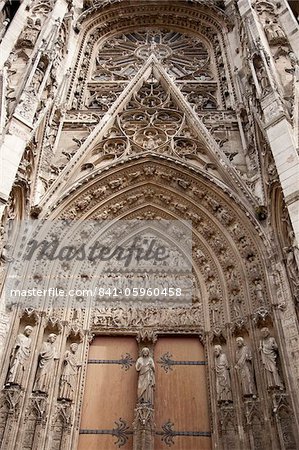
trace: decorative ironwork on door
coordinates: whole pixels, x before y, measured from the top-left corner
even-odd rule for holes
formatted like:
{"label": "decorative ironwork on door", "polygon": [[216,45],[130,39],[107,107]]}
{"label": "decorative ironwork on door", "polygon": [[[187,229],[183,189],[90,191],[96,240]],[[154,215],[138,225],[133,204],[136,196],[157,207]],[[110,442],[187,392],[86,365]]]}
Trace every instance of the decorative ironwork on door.
{"label": "decorative ironwork on door", "polygon": [[201,437],[211,437],[211,432],[207,431],[176,431],[174,428],[175,425],[170,420],[163,425],[162,426],[162,431],[156,431],[156,435],[161,437],[162,442],[163,442],[169,447],[175,444],[174,438],[178,436]]}
{"label": "decorative ironwork on door", "polygon": [[120,418],[118,420],[113,423],[117,426],[111,429],[81,429],[79,432],[80,435],[88,434],[91,435],[111,435],[115,437],[116,437],[116,441],[113,443],[119,447],[123,446],[127,443],[128,439],[128,435],[129,436],[133,434],[133,432],[127,424],[127,423],[124,419]]}
{"label": "decorative ironwork on door", "polygon": [[173,355],[168,352],[167,352],[161,356],[158,361],[158,362],[165,371],[166,373],[173,369],[173,366],[186,365],[192,366],[193,365],[207,365],[207,362],[203,360],[197,361],[182,361],[173,360],[171,359]]}
{"label": "decorative ironwork on door", "polygon": [[121,359],[110,359],[112,360],[105,359],[91,359],[87,360],[88,364],[117,364],[122,366],[121,368],[126,370],[127,371],[132,366],[135,361],[134,360],[129,353],[124,354],[126,355],[121,355]]}

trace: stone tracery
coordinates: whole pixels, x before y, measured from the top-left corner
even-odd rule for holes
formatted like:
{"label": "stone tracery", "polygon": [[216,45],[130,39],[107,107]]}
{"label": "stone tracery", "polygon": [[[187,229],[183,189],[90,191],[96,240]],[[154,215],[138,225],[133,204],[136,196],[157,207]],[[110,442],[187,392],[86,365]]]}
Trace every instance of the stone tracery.
{"label": "stone tracery", "polygon": [[[169,74],[178,81],[182,79],[192,79],[213,80],[213,74],[208,72],[205,74],[204,70],[209,71],[209,54],[205,46],[200,39],[188,37],[180,33],[164,30],[148,30],[131,33],[126,35],[116,36],[104,44],[99,50],[96,57],[96,66],[91,76],[93,80],[99,79],[97,73],[104,69],[109,78],[104,77],[106,82],[116,78],[125,80],[133,77],[136,73],[133,69],[138,69],[142,64],[152,53],[165,66]],[[127,66],[133,70],[128,70]]]}

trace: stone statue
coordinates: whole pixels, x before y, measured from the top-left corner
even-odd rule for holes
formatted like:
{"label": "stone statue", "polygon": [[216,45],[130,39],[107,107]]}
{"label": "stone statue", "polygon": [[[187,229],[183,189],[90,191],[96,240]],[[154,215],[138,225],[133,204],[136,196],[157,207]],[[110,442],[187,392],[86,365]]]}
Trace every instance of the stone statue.
{"label": "stone statue", "polygon": [[136,369],[139,373],[138,384],[138,403],[148,403],[153,405],[153,398],[155,382],[155,369],[154,362],[147,347],[144,347],[141,352],[141,356],[137,360],[136,365]]}
{"label": "stone statue", "polygon": [[18,46],[22,46],[24,47],[31,48],[33,47],[41,29],[42,23],[41,25],[41,21],[38,17],[35,21],[30,17],[27,19],[27,23],[25,27],[21,33],[19,38],[18,41]]}
{"label": "stone statue", "polygon": [[38,365],[33,392],[48,393],[50,385],[54,375],[55,364],[55,360],[58,358],[54,344],[58,335],[51,333],[48,337],[46,342],[43,343],[39,355],[39,360]]}
{"label": "stone statue", "polygon": [[230,380],[229,369],[228,361],[226,356],[222,349],[222,345],[215,345],[214,347],[216,378],[216,384],[217,400],[220,402],[227,402],[232,401]]}
{"label": "stone statue", "polygon": [[262,305],[264,302],[263,287],[260,281],[261,280],[255,280],[254,282],[255,288],[254,286],[254,291],[256,299],[259,305]]}
{"label": "stone statue", "polygon": [[243,302],[242,298],[238,293],[234,292],[233,291],[232,305],[234,318],[238,318],[242,317],[243,311],[242,313],[242,308]]}
{"label": "stone statue", "polygon": [[267,19],[265,23],[264,30],[268,40],[271,43],[275,41],[275,37],[276,37],[274,28],[273,27],[273,22],[268,19]]}
{"label": "stone statue", "polygon": [[149,132],[146,137],[147,139],[144,144],[144,146],[146,149],[153,150],[156,146],[157,148],[158,142],[156,143],[154,138],[154,134],[151,132]]}
{"label": "stone statue", "polygon": [[76,385],[76,381],[78,370],[79,365],[76,357],[76,353],[78,349],[78,344],[73,342],[70,346],[70,350],[66,351],[64,356],[62,373],[60,379],[59,394],[58,398],[64,400],[73,401],[75,392]]}
{"label": "stone statue", "polygon": [[261,89],[263,94],[265,94],[269,92],[270,84],[266,70],[263,65],[261,62],[257,72],[257,77],[259,81]]}
{"label": "stone statue", "polygon": [[10,20],[11,19],[7,18],[2,22],[2,26],[0,28],[0,39],[2,40],[3,37],[10,22]]}
{"label": "stone statue", "polygon": [[286,36],[283,30],[276,19],[271,20],[267,19],[265,23],[264,29],[268,40],[270,44],[281,44],[285,42],[286,40]]}
{"label": "stone statue", "polygon": [[287,247],[283,249],[286,255],[286,264],[289,276],[294,286],[298,289],[299,285],[299,252],[299,248],[293,231],[290,231],[288,234],[291,241],[291,246]]}
{"label": "stone statue", "polygon": [[277,364],[276,360],[278,355],[278,347],[274,337],[271,337],[268,327],[261,328],[261,334],[262,338],[260,342],[260,346],[259,348],[261,355],[261,357],[265,372],[266,375],[267,385],[270,388],[278,387],[283,390],[283,384],[280,378],[278,371]]}
{"label": "stone statue", "polygon": [[[299,80],[299,61],[294,52],[290,51],[288,54],[291,64],[292,68],[290,71],[294,73],[294,77],[296,82],[298,82]],[[287,73],[288,72],[289,72],[289,69],[285,69]]]}
{"label": "stone statue", "polygon": [[253,375],[252,360],[252,356],[251,352],[249,348],[245,343],[243,337],[238,337],[236,340],[237,345],[236,356],[236,363],[235,368],[237,369],[241,384],[242,390],[244,396],[253,396],[255,399],[255,385]]}
{"label": "stone statue", "polygon": [[25,365],[27,360],[29,359],[31,347],[31,340],[30,336],[32,332],[33,328],[29,325],[25,327],[23,334],[22,332],[17,336],[15,344],[12,351],[10,365],[7,377],[6,386],[14,385],[23,386],[23,378],[25,370]]}
{"label": "stone statue", "polygon": [[38,68],[37,68],[33,76],[31,84],[32,92],[35,94],[37,94],[41,85],[42,81],[44,77],[44,73]]}

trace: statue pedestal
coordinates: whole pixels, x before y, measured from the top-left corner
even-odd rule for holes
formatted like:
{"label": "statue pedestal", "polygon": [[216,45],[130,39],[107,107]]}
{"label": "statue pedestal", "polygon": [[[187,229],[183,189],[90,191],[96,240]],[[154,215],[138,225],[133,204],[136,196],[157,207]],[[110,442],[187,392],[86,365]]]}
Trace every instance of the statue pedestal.
{"label": "statue pedestal", "polygon": [[133,450],[154,450],[154,431],[155,427],[154,420],[154,412],[153,405],[149,403],[142,403],[137,405],[135,409],[135,418],[133,424],[134,435],[133,438]]}

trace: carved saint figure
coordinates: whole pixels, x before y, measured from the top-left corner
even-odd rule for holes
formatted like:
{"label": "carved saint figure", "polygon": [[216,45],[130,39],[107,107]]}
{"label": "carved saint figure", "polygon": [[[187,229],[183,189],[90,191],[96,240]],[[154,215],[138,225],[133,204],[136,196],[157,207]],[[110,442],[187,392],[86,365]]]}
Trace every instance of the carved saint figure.
{"label": "carved saint figure", "polygon": [[136,365],[136,369],[139,373],[138,384],[138,403],[148,403],[153,405],[153,398],[155,382],[155,368],[153,359],[150,355],[150,350],[146,347],[144,347],[141,352],[141,356],[137,360]]}
{"label": "carved saint figure", "polygon": [[270,44],[274,44],[283,43],[286,41],[286,37],[284,32],[280,25],[278,23],[277,19],[269,20],[268,18],[265,23],[264,29],[268,40]]}
{"label": "carved saint figure", "polygon": [[299,265],[298,263],[299,257],[299,253],[298,246],[292,246],[288,247],[285,247],[284,250],[286,254],[286,264],[289,276],[291,280],[295,287],[298,287],[299,285],[298,269]]}
{"label": "carved saint figure", "polygon": [[261,63],[258,69],[257,73],[257,77],[259,81],[262,92],[264,94],[268,93],[270,86],[270,85],[267,73],[262,63]]}
{"label": "carved saint figure", "polygon": [[216,378],[216,385],[217,399],[219,402],[226,401],[224,402],[232,401],[230,380],[229,369],[228,361],[226,356],[222,349],[222,345],[215,345],[214,347]]}
{"label": "carved saint figure", "polygon": [[234,315],[235,318],[239,318],[242,317],[242,306],[243,302],[242,298],[238,293],[234,291],[233,293],[232,304]]}
{"label": "carved saint figure", "polygon": [[259,348],[261,355],[262,362],[264,367],[266,376],[267,384],[269,388],[278,387],[281,389],[284,388],[278,372],[277,364],[276,360],[278,355],[278,347],[274,337],[271,337],[268,327],[261,328],[261,334],[262,338],[260,342],[260,348]]}
{"label": "carved saint figure", "polygon": [[58,358],[54,344],[58,335],[51,333],[48,337],[46,342],[43,343],[39,354],[39,360],[33,392],[48,393],[51,382],[53,378],[55,366],[55,360]]}
{"label": "carved saint figure", "polygon": [[25,327],[24,332],[19,334],[16,339],[16,341],[12,351],[10,365],[8,373],[7,378],[6,386],[13,385],[17,385],[22,387],[23,378],[25,370],[25,365],[30,355],[31,345],[31,340],[30,336],[32,332],[33,328],[29,325]]}
{"label": "carved saint figure", "polygon": [[258,303],[258,304],[262,305],[264,302],[263,288],[261,282],[259,280],[255,280],[254,285],[255,283],[254,291],[256,299]]}
{"label": "carved saint figure", "polygon": [[252,358],[251,350],[249,348],[245,343],[243,337],[238,337],[236,340],[237,345],[236,354],[236,363],[235,368],[237,369],[240,379],[242,390],[244,396],[251,396],[255,397],[255,386],[253,377]]}
{"label": "carved saint figure", "polygon": [[156,147],[157,147],[158,142],[156,143],[154,138],[154,134],[151,132],[149,132],[146,137],[147,139],[144,144],[144,147],[147,149],[152,150]]}
{"label": "carved saint figure", "polygon": [[76,381],[78,369],[79,365],[77,360],[76,353],[78,349],[78,343],[72,343],[69,350],[66,351],[64,356],[62,374],[61,374],[59,390],[59,394],[58,398],[70,401],[74,400],[74,396],[76,385]]}
{"label": "carved saint figure", "polygon": [[37,68],[33,76],[31,86],[32,86],[32,90],[34,94],[37,94],[38,92],[43,79],[44,75],[43,71],[38,68]]}
{"label": "carved saint figure", "polygon": [[292,73],[293,71],[295,80],[297,83],[299,80],[299,61],[295,54],[295,53],[290,51],[288,54],[289,58],[291,63],[292,69],[284,69],[287,71],[285,72]]}
{"label": "carved saint figure", "polygon": [[21,33],[19,38],[18,41],[19,45],[23,45],[24,47],[31,48],[34,46],[36,40],[39,33],[41,29],[41,21],[38,17],[35,21],[31,18],[27,18],[27,23],[25,27]]}

